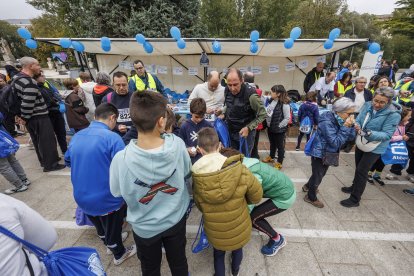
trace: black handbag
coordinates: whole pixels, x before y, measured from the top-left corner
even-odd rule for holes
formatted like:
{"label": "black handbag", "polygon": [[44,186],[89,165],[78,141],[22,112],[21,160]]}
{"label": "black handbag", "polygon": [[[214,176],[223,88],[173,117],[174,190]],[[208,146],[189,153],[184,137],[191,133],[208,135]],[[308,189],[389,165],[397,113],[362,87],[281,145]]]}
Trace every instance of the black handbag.
{"label": "black handbag", "polygon": [[332,166],[336,167],[339,166],[339,153],[325,152],[325,154],[323,156],[322,161],[323,165],[328,166]]}

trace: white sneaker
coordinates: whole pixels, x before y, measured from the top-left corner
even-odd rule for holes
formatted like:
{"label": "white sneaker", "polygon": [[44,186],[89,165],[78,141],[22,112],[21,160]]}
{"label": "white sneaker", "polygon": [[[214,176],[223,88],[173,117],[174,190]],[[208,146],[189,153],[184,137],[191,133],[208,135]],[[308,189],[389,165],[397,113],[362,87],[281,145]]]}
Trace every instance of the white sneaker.
{"label": "white sneaker", "polygon": [[119,265],[123,263],[126,260],[131,257],[135,255],[137,251],[136,249],[136,245],[135,244],[125,248],[126,250],[122,257],[118,259],[115,259],[114,257],[114,263],[115,265]]}
{"label": "white sneaker", "polygon": [[27,186],[28,186],[32,183],[26,178],[25,180],[22,180],[22,183]]}
{"label": "white sneaker", "polygon": [[414,183],[414,175],[412,174],[408,174],[407,176],[407,180],[408,180],[412,183]]}
{"label": "white sneaker", "polygon": [[27,186],[23,184],[23,185],[17,188],[13,188],[5,190],[4,193],[8,195],[9,195],[20,192],[26,191],[28,188]]}
{"label": "white sneaker", "polygon": [[[121,237],[122,235],[122,242],[124,242],[127,238],[129,234],[128,232],[122,232]],[[107,255],[111,255],[112,253],[112,251],[108,248],[107,247],[106,253]]]}
{"label": "white sneaker", "polygon": [[387,174],[385,178],[389,180],[395,180],[399,178],[394,174],[390,173],[391,174]]}

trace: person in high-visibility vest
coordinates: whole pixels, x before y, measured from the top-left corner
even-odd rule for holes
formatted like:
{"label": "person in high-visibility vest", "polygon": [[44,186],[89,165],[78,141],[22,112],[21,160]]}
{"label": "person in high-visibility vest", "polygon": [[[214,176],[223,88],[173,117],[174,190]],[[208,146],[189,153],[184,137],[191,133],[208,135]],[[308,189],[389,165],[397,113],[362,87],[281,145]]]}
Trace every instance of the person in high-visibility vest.
{"label": "person in high-visibility vest", "polygon": [[324,63],[322,62],[318,62],[316,66],[310,71],[307,74],[304,81],[304,92],[307,93],[311,90],[311,88],[315,83],[316,81],[325,76],[323,71],[324,67]]}
{"label": "person in high-visibility vest", "polygon": [[143,61],[139,60],[135,60],[137,61],[134,61],[134,67],[137,73],[136,75],[132,76],[131,77],[128,85],[129,91],[136,92],[134,91],[141,92],[147,90],[157,91],[161,93],[165,96],[164,92],[164,88],[162,84],[159,79],[155,76],[151,74],[146,72],[145,67]]}
{"label": "person in high-visibility vest", "polygon": [[336,82],[335,86],[334,87],[334,96],[338,98],[344,96],[345,92],[353,87],[352,81],[352,73],[350,72],[345,72],[340,80]]}

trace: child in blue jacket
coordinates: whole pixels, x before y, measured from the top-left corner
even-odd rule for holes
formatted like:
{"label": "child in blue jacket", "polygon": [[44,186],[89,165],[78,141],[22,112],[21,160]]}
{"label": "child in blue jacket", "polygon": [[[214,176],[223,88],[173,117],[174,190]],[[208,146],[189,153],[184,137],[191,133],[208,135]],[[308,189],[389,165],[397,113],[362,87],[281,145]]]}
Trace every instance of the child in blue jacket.
{"label": "child in blue jacket", "polygon": [[[309,117],[311,124],[313,127],[313,129],[316,129],[318,124],[319,116],[319,111],[317,103],[317,96],[316,92],[308,92],[306,95],[306,102],[303,103],[300,107],[298,113],[298,119],[299,123],[303,123],[301,122],[307,117]],[[300,132],[298,138],[297,142],[296,151],[299,151],[302,139],[305,134],[305,133]],[[307,142],[310,138],[310,133],[306,135]]]}

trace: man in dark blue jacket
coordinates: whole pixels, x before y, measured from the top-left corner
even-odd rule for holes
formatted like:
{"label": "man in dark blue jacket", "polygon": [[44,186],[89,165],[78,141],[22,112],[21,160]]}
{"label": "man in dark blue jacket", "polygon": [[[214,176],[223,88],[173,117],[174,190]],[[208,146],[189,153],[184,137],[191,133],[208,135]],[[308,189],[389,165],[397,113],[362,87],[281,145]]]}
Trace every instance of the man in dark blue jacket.
{"label": "man in dark blue jacket", "polygon": [[92,121],[89,127],[78,132],[72,139],[65,155],[65,162],[68,167],[71,167],[71,179],[73,187],[73,192],[75,201],[88,217],[94,225],[97,230],[98,235],[114,256],[114,262],[117,266],[136,253],[136,249],[135,245],[124,248],[123,241],[122,226],[126,211],[126,207],[123,198],[113,196],[110,191],[109,182],[109,170],[111,162],[116,153],[125,148],[122,138],[117,134],[111,131],[116,125],[116,119],[118,116],[118,111],[113,104],[103,103],[96,108],[95,113],[95,121]]}
{"label": "man in dark blue jacket", "polygon": [[372,101],[373,96],[371,91],[365,88],[365,87],[367,83],[367,79],[366,78],[361,76],[361,77],[356,78],[355,83],[355,87],[350,89],[345,92],[344,97],[350,98],[355,104],[356,106],[354,111],[358,114],[361,108],[364,104],[366,102]]}

